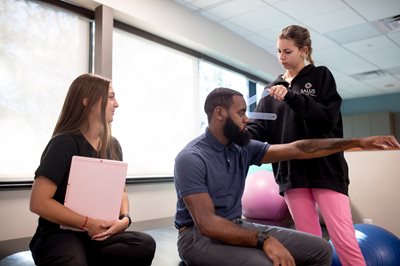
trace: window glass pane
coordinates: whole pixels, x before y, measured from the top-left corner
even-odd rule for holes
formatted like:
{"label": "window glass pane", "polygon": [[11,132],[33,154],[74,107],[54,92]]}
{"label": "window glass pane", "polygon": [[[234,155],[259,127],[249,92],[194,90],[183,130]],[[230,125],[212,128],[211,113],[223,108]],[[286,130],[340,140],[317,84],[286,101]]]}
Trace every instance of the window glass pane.
{"label": "window glass pane", "polygon": [[200,127],[198,109],[197,76],[197,59],[161,45],[118,29],[114,29],[113,36],[113,84],[117,100],[120,106],[116,111],[113,124],[113,134],[121,143],[124,155],[124,161],[128,162],[128,176],[133,177],[172,176],[175,157],[178,153],[193,137],[198,135]]}
{"label": "window glass pane", "polygon": [[258,104],[262,96],[266,85],[262,83],[257,82],[256,85],[256,98],[257,96],[256,100],[257,104]]}
{"label": "window glass pane", "polygon": [[202,133],[208,125],[207,117],[204,111],[204,103],[207,96],[212,90],[218,87],[224,87],[236,90],[243,94],[246,101],[249,94],[248,86],[247,82],[248,82],[247,78],[241,75],[234,72],[213,64],[205,61],[199,61],[199,88],[200,94],[199,100],[201,120],[201,129]]}
{"label": "window glass pane", "polygon": [[34,172],[38,166],[41,154],[50,138],[68,88],[73,79],[80,74],[88,71],[89,35],[89,22],[73,13],[38,2],[15,0],[0,0],[0,71],[2,79],[0,86],[0,145],[1,149],[0,158],[1,163],[0,176],[1,180],[16,179],[33,179]]}

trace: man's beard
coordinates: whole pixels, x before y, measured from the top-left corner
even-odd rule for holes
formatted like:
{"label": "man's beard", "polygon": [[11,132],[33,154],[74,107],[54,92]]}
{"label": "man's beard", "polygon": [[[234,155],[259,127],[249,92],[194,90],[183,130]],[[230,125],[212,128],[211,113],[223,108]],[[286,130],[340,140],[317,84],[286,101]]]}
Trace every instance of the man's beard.
{"label": "man's beard", "polygon": [[250,140],[250,135],[248,131],[246,130],[241,130],[233,121],[230,117],[228,117],[223,128],[223,132],[226,138],[227,138],[232,142],[240,146],[244,146],[248,144]]}

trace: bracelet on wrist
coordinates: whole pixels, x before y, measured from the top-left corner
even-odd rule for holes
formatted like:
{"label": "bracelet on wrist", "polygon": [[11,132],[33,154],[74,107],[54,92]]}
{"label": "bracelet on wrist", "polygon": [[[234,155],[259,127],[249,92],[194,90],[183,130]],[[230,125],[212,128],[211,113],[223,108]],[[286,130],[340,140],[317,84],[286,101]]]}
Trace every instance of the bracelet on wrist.
{"label": "bracelet on wrist", "polygon": [[127,217],[129,221],[128,226],[129,227],[130,226],[132,222],[131,218],[129,214],[121,214],[119,217],[120,221],[121,220],[126,217],[126,219]]}
{"label": "bracelet on wrist", "polygon": [[88,218],[86,215],[85,218],[84,222],[80,228],[81,230],[85,230],[84,229],[87,223],[88,219]]}

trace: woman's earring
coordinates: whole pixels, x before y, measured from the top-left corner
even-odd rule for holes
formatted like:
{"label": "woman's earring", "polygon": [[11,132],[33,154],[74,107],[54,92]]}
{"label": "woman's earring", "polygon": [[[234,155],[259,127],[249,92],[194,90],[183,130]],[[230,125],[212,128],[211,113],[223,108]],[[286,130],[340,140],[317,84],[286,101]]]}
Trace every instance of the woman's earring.
{"label": "woman's earring", "polygon": [[88,98],[84,98],[82,101],[82,103],[84,106],[85,108],[87,106],[88,102]]}
{"label": "woman's earring", "polygon": [[308,65],[309,63],[308,59],[307,61],[307,56],[304,54],[302,54],[302,58],[304,63],[304,65]]}

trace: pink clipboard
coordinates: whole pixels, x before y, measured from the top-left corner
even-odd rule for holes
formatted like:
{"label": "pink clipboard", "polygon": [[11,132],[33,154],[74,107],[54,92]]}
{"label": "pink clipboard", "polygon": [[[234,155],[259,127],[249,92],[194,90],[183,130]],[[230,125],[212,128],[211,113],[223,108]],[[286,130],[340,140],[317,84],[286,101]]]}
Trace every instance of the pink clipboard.
{"label": "pink clipboard", "polygon": [[[67,189],[64,202],[65,206],[82,215],[108,221],[113,221],[118,219],[119,215],[128,167],[127,163],[119,161],[79,156],[73,156],[69,175]],[[61,225],[60,228],[80,231],[80,229]]]}

